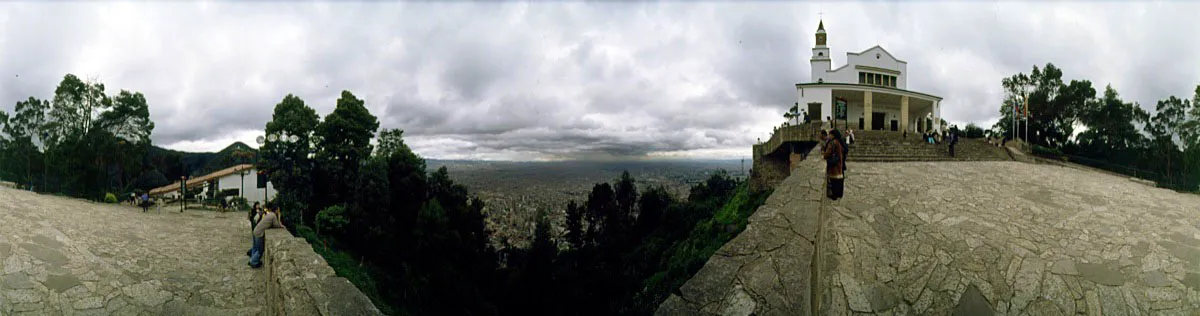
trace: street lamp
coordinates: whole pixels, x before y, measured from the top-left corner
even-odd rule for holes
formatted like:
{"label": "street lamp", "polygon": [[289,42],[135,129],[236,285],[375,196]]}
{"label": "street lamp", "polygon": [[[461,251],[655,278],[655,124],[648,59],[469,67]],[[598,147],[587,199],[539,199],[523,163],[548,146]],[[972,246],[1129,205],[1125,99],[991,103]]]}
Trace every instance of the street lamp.
{"label": "street lamp", "polygon": [[[286,132],[282,131],[278,133],[267,134],[266,136],[261,135],[256,138],[256,142],[260,145],[260,151],[264,150],[267,143],[273,143],[281,141],[287,143],[296,143],[300,138],[296,135],[288,135]],[[268,183],[264,183],[264,203],[266,202],[269,196],[269,175],[266,181]],[[286,157],[288,161],[290,162],[290,157]],[[256,153],[256,166],[257,164],[257,155]],[[290,165],[288,167],[290,170]]]}

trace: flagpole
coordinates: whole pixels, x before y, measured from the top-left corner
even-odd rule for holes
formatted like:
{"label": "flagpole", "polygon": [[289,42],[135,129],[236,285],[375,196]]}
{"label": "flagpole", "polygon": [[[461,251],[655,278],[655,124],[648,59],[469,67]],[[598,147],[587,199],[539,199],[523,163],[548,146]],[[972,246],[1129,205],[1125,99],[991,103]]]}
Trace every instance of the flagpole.
{"label": "flagpole", "polygon": [[1016,122],[1016,118],[1017,114],[1016,105],[1018,105],[1014,102],[1009,104],[1011,105],[1013,111],[1012,112],[1012,121],[1011,119],[1012,125],[1012,137],[1015,142],[1016,138],[1016,130],[1017,129]]}
{"label": "flagpole", "polygon": [[[1029,114],[1028,107],[1028,99],[1027,92],[1024,98],[1024,107],[1023,109],[1025,113],[1025,142],[1027,146],[1029,146],[1028,141]],[[1030,150],[1032,150],[1032,147],[1030,146]]]}

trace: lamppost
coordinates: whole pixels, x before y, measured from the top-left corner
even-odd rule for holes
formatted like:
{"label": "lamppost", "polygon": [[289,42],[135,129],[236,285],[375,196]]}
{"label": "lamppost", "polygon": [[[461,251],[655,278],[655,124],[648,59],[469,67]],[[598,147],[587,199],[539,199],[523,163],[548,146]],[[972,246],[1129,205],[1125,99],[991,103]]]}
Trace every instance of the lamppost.
{"label": "lamppost", "polygon": [[180,198],[181,204],[181,208],[180,212],[182,213],[186,208],[187,194],[187,179],[188,177],[185,172],[185,175],[181,176],[180,187],[181,193]]}
{"label": "lamppost", "polygon": [[[282,132],[265,135],[266,136],[261,135],[256,138],[256,142],[260,145],[260,151],[264,150],[267,143],[274,143],[278,142],[293,143],[297,142],[300,138],[296,135],[288,135],[285,131],[280,131]],[[265,184],[264,182],[264,204],[269,197],[269,173],[263,173],[268,176]],[[290,156],[284,159],[289,162],[289,166],[286,168],[290,169]],[[257,164],[257,157],[256,159],[256,166]]]}

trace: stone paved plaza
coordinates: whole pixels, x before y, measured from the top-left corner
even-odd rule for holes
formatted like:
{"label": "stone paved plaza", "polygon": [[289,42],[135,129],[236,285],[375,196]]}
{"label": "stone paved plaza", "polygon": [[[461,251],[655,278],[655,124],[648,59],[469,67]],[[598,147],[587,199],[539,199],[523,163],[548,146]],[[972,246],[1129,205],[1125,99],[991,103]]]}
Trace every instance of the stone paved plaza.
{"label": "stone paved plaza", "polygon": [[820,161],[805,160],[752,217],[750,227],[715,254],[699,273],[661,306],[657,314],[794,315],[869,315],[1200,315],[1200,196],[1159,189],[1122,177],[1058,166],[1010,162],[950,162],[850,163],[844,200],[822,202]]}
{"label": "stone paved plaza", "polygon": [[263,271],[249,269],[244,251],[249,247],[249,229],[243,212],[222,213],[190,210],[182,213],[175,209],[146,213],[132,206],[99,204],[73,199],[41,195],[0,186],[0,265],[3,271],[0,277],[0,315],[259,315],[261,308]]}

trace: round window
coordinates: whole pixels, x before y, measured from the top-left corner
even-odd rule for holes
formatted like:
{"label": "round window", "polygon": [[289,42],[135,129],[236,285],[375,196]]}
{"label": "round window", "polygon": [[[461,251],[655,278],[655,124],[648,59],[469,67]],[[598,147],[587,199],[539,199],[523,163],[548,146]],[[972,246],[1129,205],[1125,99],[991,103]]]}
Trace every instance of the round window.
{"label": "round window", "polygon": [[878,60],[880,58],[880,54],[877,53],[876,56]]}

